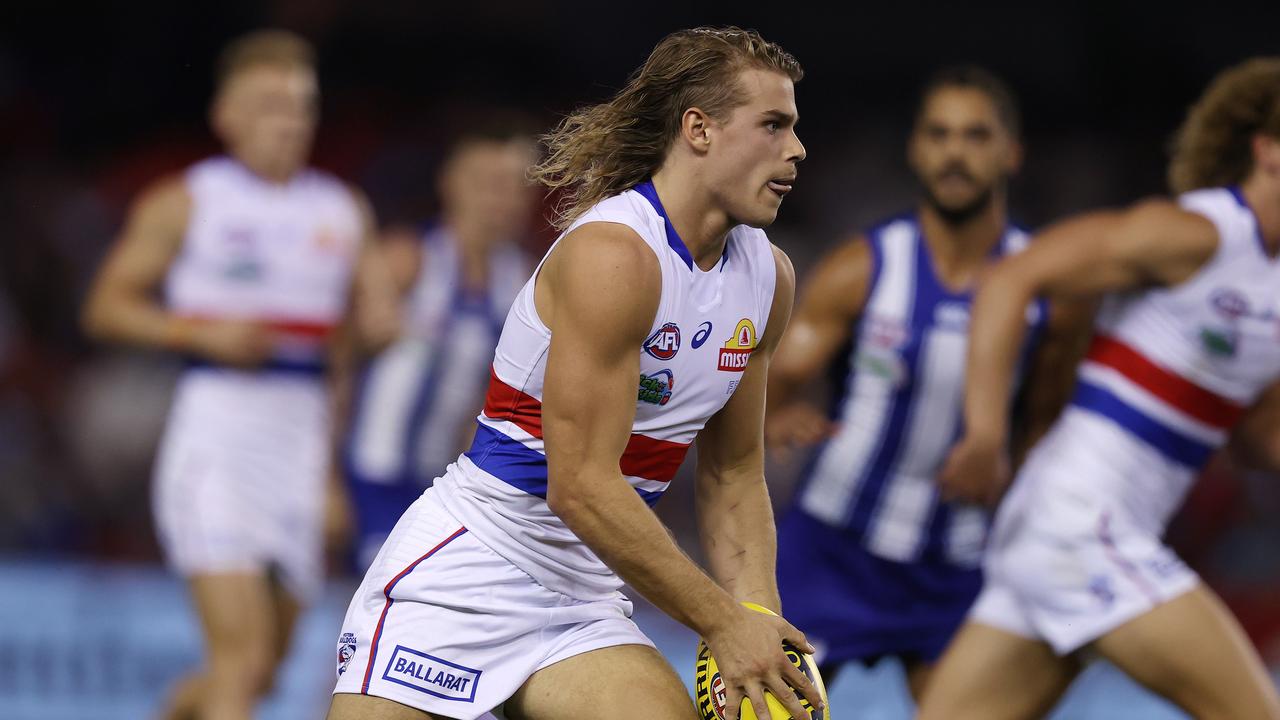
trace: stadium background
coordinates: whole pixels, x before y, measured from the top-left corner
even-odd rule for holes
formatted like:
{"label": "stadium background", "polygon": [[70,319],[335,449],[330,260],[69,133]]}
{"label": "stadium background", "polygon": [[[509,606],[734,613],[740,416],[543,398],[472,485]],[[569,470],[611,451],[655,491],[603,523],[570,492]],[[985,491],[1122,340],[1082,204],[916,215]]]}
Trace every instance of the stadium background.
{"label": "stadium background", "polygon": [[[803,270],[822,249],[842,236],[911,202],[914,187],[901,159],[916,88],[932,69],[951,62],[980,62],[1007,78],[1022,100],[1029,159],[1011,194],[1015,217],[1033,228],[1069,212],[1163,192],[1164,144],[1186,108],[1216,71],[1250,55],[1279,52],[1280,4],[1219,3],[1193,11],[1162,3],[1092,1],[1045,6],[891,3],[807,9],[796,3],[675,4],[293,0],[180,3],[137,0],[114,4],[16,3],[0,25],[0,638],[0,716],[22,718],[143,718],[167,682],[198,659],[199,640],[180,585],[159,569],[148,504],[149,465],[177,365],[161,356],[89,345],[75,321],[88,279],[120,225],[128,201],[144,183],[217,149],[204,124],[213,57],[225,40],[253,27],[282,26],[301,32],[318,44],[324,99],[315,161],[367,190],[383,223],[424,221],[433,212],[432,171],[451,128],[497,108],[522,110],[545,124],[576,104],[606,98],[666,32],[699,23],[755,27],[797,55],[808,74],[796,91],[809,158],[772,234]],[[1280,667],[1280,481],[1219,466],[1198,487],[1172,532],[1174,544],[1230,602],[1274,667]],[[313,718],[330,685],[335,628],[355,580],[335,563],[334,578],[321,606],[308,615],[277,695],[264,709],[265,718]],[[1180,716],[1101,667],[1077,689],[1057,718],[1162,718]],[[836,717],[901,718],[909,711],[881,666],[867,673],[846,673],[834,687]],[[693,638],[644,607],[640,615],[681,671],[691,674]],[[678,481],[658,510],[692,551],[691,491]],[[771,478],[778,503],[787,501],[794,472],[790,463],[776,463]]]}

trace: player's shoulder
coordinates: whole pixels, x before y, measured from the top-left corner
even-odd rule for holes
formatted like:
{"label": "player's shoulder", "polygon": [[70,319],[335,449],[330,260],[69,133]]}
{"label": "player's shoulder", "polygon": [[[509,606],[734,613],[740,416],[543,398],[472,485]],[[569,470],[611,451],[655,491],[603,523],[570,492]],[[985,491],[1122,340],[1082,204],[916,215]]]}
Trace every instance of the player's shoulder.
{"label": "player's shoulder", "polygon": [[185,173],[173,173],[156,179],[142,189],[135,198],[130,213],[152,220],[177,224],[184,224],[189,216],[192,203],[192,197]]}
{"label": "player's shoulder", "polygon": [[914,238],[919,231],[919,222],[917,213],[913,210],[907,210],[883,217],[871,223],[860,234],[864,236],[868,242],[876,243],[908,236]]}
{"label": "player's shoulder", "polygon": [[569,228],[553,250],[552,257],[557,257],[561,263],[571,263],[603,272],[611,272],[615,267],[622,271],[631,271],[643,274],[649,271],[659,272],[656,255],[633,225],[617,221],[594,218],[586,222],[580,222]]}

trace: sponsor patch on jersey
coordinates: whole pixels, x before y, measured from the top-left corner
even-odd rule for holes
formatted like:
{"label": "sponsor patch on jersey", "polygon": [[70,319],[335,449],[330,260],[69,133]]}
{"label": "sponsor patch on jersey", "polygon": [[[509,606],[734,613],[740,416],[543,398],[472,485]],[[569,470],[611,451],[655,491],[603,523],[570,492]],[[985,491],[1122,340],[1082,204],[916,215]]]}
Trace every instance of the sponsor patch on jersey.
{"label": "sponsor patch on jersey", "polygon": [[666,323],[649,337],[643,345],[644,352],[658,360],[669,361],[675,357],[680,347],[681,339],[679,327],[674,323]]}
{"label": "sponsor patch on jersey", "polygon": [[1224,357],[1232,357],[1236,354],[1238,341],[1237,334],[1231,331],[1216,328],[1202,327],[1200,333],[1200,337],[1204,348],[1209,354]]}
{"label": "sponsor patch on jersey", "polygon": [[246,257],[233,260],[223,267],[223,275],[230,279],[238,281],[256,281],[264,275],[264,267],[255,259]]}
{"label": "sponsor patch on jersey", "polygon": [[728,339],[720,350],[719,355],[718,370],[732,372],[743,372],[747,366],[750,356],[757,344],[756,328],[750,319],[744,318],[738,322],[732,337]]}
{"label": "sponsor patch on jersey", "polygon": [[384,680],[417,690],[439,698],[464,702],[474,702],[477,685],[482,672],[397,644],[388,661],[382,676]]}
{"label": "sponsor patch on jersey", "polygon": [[356,636],[352,633],[343,633],[339,640],[337,648],[337,674],[340,676],[345,672],[355,653],[357,642]]}
{"label": "sponsor patch on jersey", "polygon": [[674,386],[674,377],[672,372],[666,368],[650,375],[640,374],[638,401],[660,406],[666,405],[670,400]]}
{"label": "sponsor patch on jersey", "polygon": [[709,321],[704,321],[699,327],[692,340],[692,346],[695,350],[701,347],[709,337],[713,327],[713,323]]}
{"label": "sponsor patch on jersey", "polygon": [[895,350],[876,349],[872,346],[857,353],[855,361],[855,370],[885,379],[895,387],[902,387],[907,379],[907,366],[901,355]]}

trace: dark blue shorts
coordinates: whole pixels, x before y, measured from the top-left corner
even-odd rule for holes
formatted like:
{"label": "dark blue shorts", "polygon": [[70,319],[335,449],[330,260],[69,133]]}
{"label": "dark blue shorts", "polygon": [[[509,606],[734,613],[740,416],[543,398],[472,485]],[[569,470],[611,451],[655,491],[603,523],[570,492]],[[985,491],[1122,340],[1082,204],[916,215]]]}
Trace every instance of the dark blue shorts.
{"label": "dark blue shorts", "polygon": [[836,665],[851,661],[870,663],[889,655],[912,661],[936,662],[964,618],[982,586],[981,570],[957,567],[941,560],[901,563],[880,558],[866,551],[860,536],[847,529],[832,527],[793,507],[779,522],[777,568],[784,616],[819,647],[822,665]]}
{"label": "dark blue shorts", "polygon": [[363,481],[348,474],[348,484],[353,509],[356,536],[353,540],[353,566],[362,574],[370,564],[386,538],[409,506],[422,495],[425,489],[409,482],[386,484]]}

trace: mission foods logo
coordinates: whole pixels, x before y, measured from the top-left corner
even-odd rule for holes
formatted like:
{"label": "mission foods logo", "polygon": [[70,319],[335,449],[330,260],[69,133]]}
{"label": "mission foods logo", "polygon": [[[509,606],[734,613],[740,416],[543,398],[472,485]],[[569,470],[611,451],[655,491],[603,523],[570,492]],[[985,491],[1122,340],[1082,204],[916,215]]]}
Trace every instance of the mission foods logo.
{"label": "mission foods logo", "polygon": [[748,319],[744,318],[738,322],[734,334],[719,351],[718,371],[741,372],[746,368],[750,356],[757,344],[756,330],[753,323]]}

